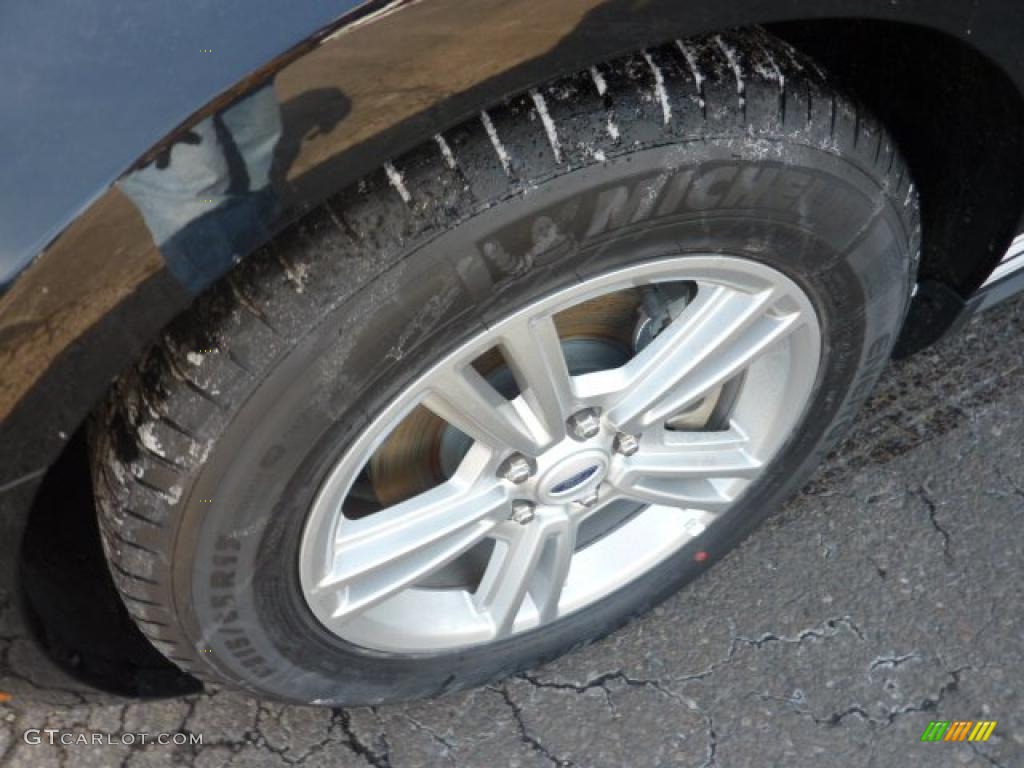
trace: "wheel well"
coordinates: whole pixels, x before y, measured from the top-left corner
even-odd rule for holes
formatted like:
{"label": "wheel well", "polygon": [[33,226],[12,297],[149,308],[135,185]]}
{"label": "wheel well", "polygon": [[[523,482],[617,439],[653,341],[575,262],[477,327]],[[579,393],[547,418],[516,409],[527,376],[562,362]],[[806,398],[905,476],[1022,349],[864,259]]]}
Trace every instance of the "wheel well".
{"label": "wheel well", "polygon": [[894,137],[910,167],[920,195],[922,211],[922,259],[919,281],[938,281],[965,299],[981,284],[1004,253],[1018,225],[1024,194],[1024,98],[1006,74],[977,50],[951,36],[927,28],[900,23],[848,19],[792,22],[769,26],[770,31],[814,58],[836,81],[874,112]]}
{"label": "wheel well", "polygon": [[200,683],[163,658],[136,627],[114,586],[101,547],[90,476],[84,425],[73,435],[63,453],[46,474],[32,506],[21,543],[18,582],[26,626],[49,657],[66,674],[100,690],[122,696],[151,698],[192,693],[200,689]]}

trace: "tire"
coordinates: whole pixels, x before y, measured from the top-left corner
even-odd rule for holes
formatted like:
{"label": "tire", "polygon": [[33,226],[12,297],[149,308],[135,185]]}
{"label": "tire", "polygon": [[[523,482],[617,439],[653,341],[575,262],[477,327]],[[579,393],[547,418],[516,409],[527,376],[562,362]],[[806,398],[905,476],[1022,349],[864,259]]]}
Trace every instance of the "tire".
{"label": "tire", "polygon": [[[884,367],[907,308],[919,254],[917,196],[893,142],[875,119],[827,84],[815,65],[761,30],[749,30],[673,43],[593,68],[516,97],[402,156],[334,198],[244,262],[178,319],[136,366],[116,383],[90,425],[93,471],[104,549],[125,604],[154,646],[176,664],[201,678],[281,700],[337,706],[424,698],[501,678],[593,641],[663,600],[705,570],[800,487],[845,431]],[[820,330],[820,355],[806,407],[761,473],[717,521],[666,559],[600,600],[541,627],[486,644],[432,652],[394,652],[355,644],[328,630],[305,601],[298,564],[305,522],[332,467],[370,422],[437,361],[501,318],[585,280],[666,255],[725,254],[781,273],[809,299]]]}

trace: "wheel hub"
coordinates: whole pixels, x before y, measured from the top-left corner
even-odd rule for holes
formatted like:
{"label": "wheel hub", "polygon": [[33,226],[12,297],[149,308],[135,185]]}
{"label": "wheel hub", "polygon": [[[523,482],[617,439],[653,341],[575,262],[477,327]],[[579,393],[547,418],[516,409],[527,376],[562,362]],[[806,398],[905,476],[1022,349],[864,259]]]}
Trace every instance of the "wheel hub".
{"label": "wheel hub", "polygon": [[537,480],[528,491],[536,503],[554,505],[566,504],[588,495],[604,481],[610,463],[610,457],[606,449],[594,447],[581,450],[577,442],[567,446],[561,445],[538,459]]}
{"label": "wheel hub", "polygon": [[[590,488],[599,484],[604,474],[602,464],[590,464],[591,457],[573,457],[565,463],[571,463],[575,465],[568,471],[575,472],[571,476],[558,482],[549,489],[546,494],[556,498],[561,498],[571,494],[578,494],[586,491]],[[575,469],[581,462],[589,466],[579,471]],[[557,474],[562,475],[562,468],[559,466]]]}

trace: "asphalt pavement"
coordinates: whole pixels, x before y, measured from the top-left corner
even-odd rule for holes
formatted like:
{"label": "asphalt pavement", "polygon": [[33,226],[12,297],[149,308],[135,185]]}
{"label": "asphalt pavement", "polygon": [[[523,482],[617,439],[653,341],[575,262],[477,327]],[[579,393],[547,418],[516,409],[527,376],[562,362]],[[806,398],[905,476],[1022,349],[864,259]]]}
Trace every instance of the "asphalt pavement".
{"label": "asphalt pavement", "polygon": [[[651,613],[601,642],[502,684],[408,705],[334,711],[261,702],[226,690],[149,703],[87,705],[72,694],[0,704],[0,763],[13,768],[113,766],[366,766],[385,767],[625,766],[815,766],[1024,766],[1024,404],[1024,303],[1022,298],[973,321],[961,335],[889,370],[849,438],[796,499],[705,576]],[[930,721],[997,721],[987,743],[923,742],[920,737]],[[25,743],[25,730],[47,728],[73,734],[112,733],[113,745]],[[120,735],[139,731],[202,734],[203,745],[120,744]]]}

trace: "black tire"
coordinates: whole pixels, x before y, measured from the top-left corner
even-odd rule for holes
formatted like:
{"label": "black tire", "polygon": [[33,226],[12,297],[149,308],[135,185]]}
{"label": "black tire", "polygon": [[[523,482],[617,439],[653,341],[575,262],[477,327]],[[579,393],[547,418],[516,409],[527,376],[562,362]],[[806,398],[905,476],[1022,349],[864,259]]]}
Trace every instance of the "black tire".
{"label": "black tire", "polygon": [[[409,699],[480,684],[538,664],[607,633],[675,592],[731,547],[798,488],[841,436],[887,361],[909,299],[919,253],[917,199],[905,165],[878,121],[827,85],[813,63],[756,29],[666,45],[555,81],[539,90],[558,139],[550,141],[533,94],[518,95],[487,112],[496,140],[478,118],[427,142],[333,199],[238,267],[171,326],[135,369],[119,380],[91,424],[93,470],[105,551],[125,604],[154,645],[172,661],[198,676],[278,699],[336,705]],[[667,252],[726,252],[771,264],[802,285],[817,309],[825,342],[816,391],[802,426],[727,518],[663,564],[607,598],[549,626],[490,645],[451,653],[405,656],[361,649],[325,631],[306,607],[297,583],[297,546],[311,498],[332,461],[357,430],[424,367],[491,319],[585,275]],[[493,248],[491,236],[498,231],[507,247]]]}

